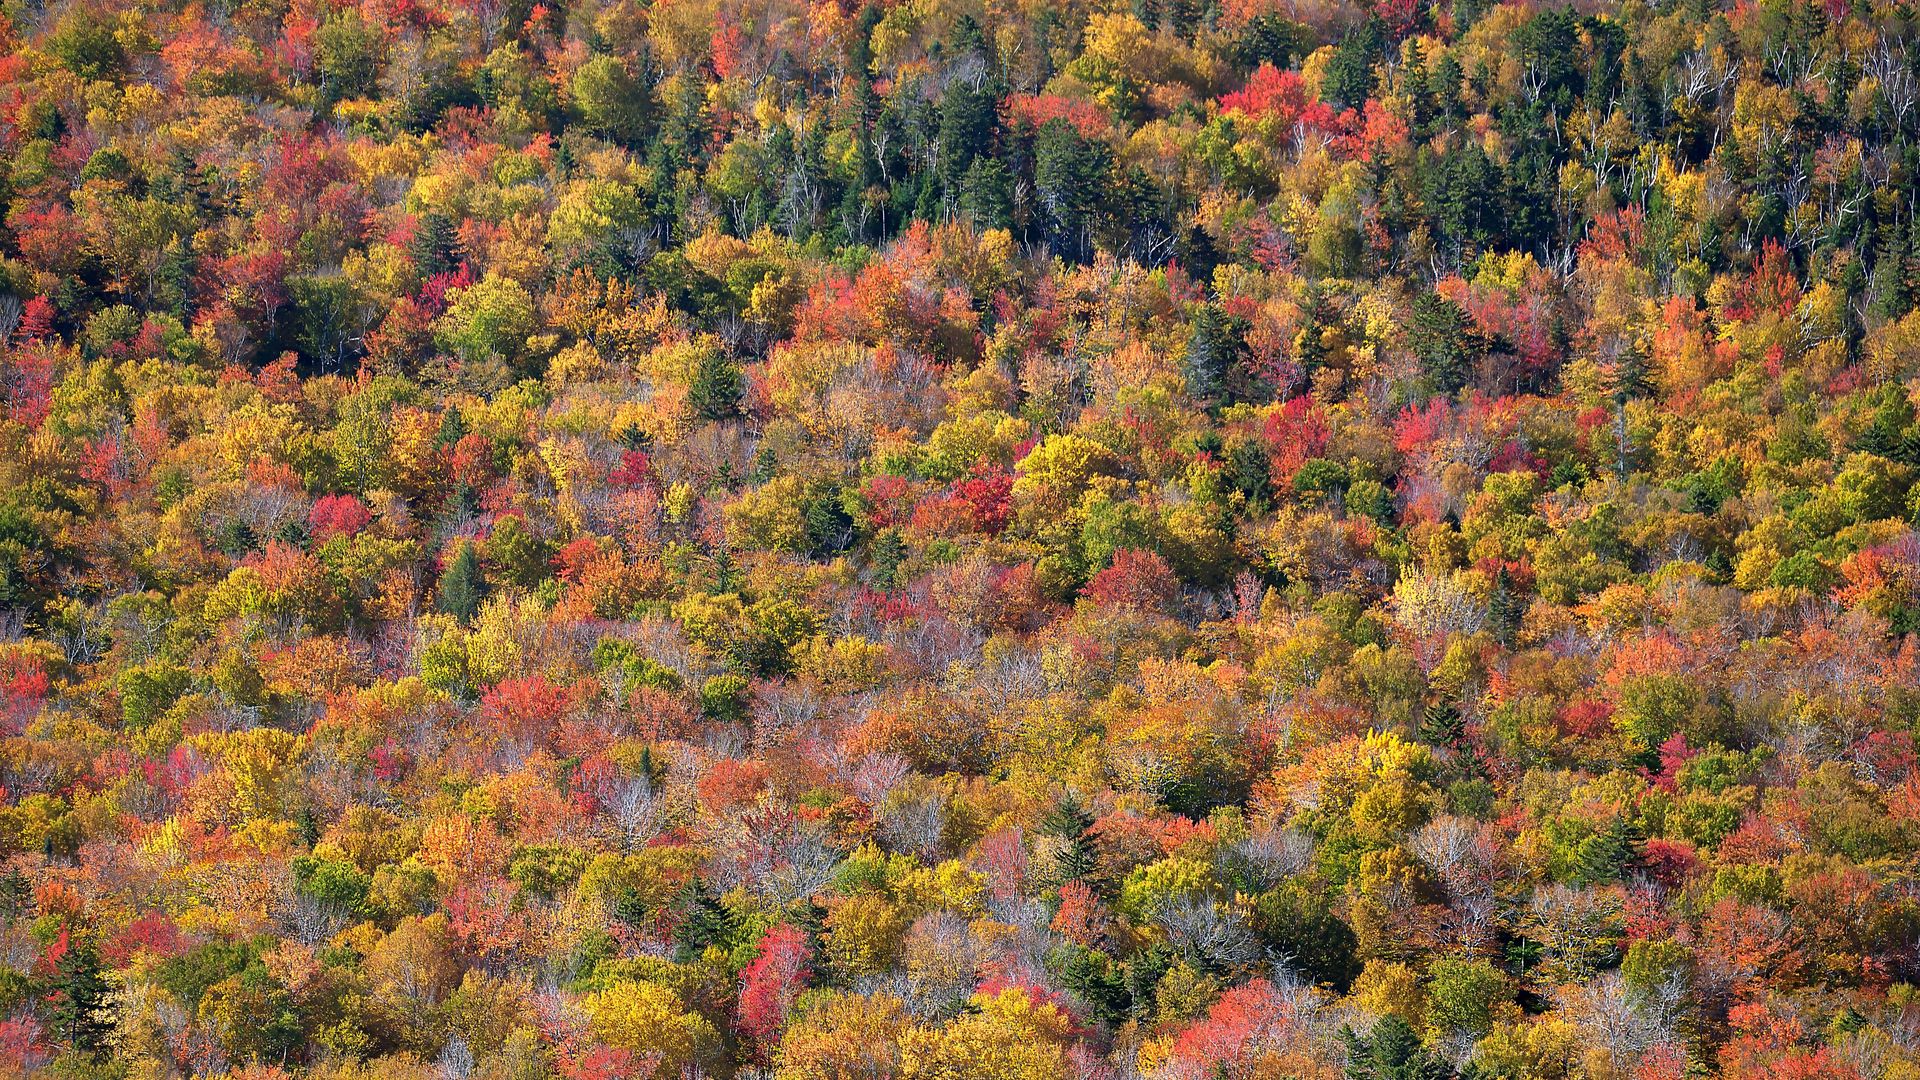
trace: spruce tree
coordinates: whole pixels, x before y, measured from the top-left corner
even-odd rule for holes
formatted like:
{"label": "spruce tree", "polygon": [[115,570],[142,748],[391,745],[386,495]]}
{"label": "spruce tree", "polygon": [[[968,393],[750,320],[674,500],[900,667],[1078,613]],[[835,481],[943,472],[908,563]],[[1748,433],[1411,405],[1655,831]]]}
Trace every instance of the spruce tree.
{"label": "spruce tree", "polygon": [[1465,735],[1465,725],[1459,710],[1449,703],[1442,702],[1432,705],[1427,709],[1417,732],[1417,738],[1421,743],[1438,747],[1454,746]]}
{"label": "spruce tree", "polygon": [[906,554],[905,543],[897,529],[888,528],[877,535],[870,547],[868,561],[873,583],[881,589],[891,589],[895,586],[899,568]]}
{"label": "spruce tree", "polygon": [[463,624],[469,623],[479,608],[483,596],[484,584],[473,543],[462,541],[440,578],[438,587],[439,609],[443,612],[454,616]]}
{"label": "spruce tree", "polygon": [[455,255],[457,240],[454,224],[447,216],[439,213],[429,213],[419,220],[407,248],[418,272],[423,278],[451,271],[456,267]]}
{"label": "spruce tree", "polygon": [[1366,1037],[1361,1037],[1348,1028],[1340,1033],[1348,1048],[1347,1080],[1449,1080],[1456,1075],[1445,1060],[1423,1046],[1417,1034],[1401,1017],[1390,1015],[1378,1021]]}
{"label": "spruce tree", "polygon": [[64,947],[56,960],[49,980],[48,1015],[54,1029],[74,1050],[96,1056],[104,1047],[113,1027],[106,1009],[109,987],[102,975],[98,954],[90,944],[74,944],[63,930],[60,944]]}
{"label": "spruce tree", "polygon": [[1053,878],[1057,884],[1087,876],[1097,868],[1097,856],[1084,834],[1092,827],[1093,818],[1084,808],[1075,794],[1070,791],[1043,817],[1040,825],[1042,833],[1063,842],[1056,860]]}
{"label": "spruce tree", "polygon": [[1420,294],[1414,301],[1409,336],[1411,346],[1434,389],[1444,394],[1453,394],[1465,385],[1470,369],[1467,341],[1468,321],[1466,315],[1456,304],[1434,292]]}
{"label": "spruce tree", "polygon": [[1197,401],[1206,404],[1223,404],[1227,398],[1229,377],[1236,347],[1229,320],[1217,303],[1209,302],[1201,305],[1195,316],[1188,344],[1185,367],[1189,394]]}
{"label": "spruce tree", "polygon": [[1872,313],[1885,320],[1896,321],[1912,309],[1912,298],[1907,281],[1905,256],[1909,246],[1907,231],[1897,219],[1882,226],[1871,279]]}
{"label": "spruce tree", "polygon": [[689,392],[689,402],[700,417],[710,420],[722,420],[737,414],[744,395],[744,379],[738,367],[720,353],[710,351],[701,361],[695,372]]}
{"label": "spruce tree", "polygon": [[1351,32],[1340,42],[1326,70],[1324,81],[1325,96],[1339,106],[1358,110],[1373,95],[1376,83],[1375,64],[1382,55],[1385,39],[1384,27],[1378,16],[1370,16],[1362,26]]}

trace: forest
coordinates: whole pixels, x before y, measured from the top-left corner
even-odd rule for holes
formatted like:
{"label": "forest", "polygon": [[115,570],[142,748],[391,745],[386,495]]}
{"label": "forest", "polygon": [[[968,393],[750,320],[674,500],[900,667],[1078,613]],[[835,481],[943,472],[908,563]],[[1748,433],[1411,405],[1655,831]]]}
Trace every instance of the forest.
{"label": "forest", "polygon": [[1920,12],[1905,0],[406,0],[0,0],[0,1080],[1920,1080]]}

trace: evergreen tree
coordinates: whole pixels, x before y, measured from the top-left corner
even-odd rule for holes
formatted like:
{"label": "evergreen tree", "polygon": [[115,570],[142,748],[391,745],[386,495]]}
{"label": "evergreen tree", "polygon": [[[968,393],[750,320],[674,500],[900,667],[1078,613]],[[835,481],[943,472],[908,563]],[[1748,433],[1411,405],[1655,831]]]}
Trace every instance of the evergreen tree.
{"label": "evergreen tree", "polygon": [[1426,204],[1436,233],[1446,241],[1460,260],[1489,246],[1501,227],[1505,185],[1498,166],[1489,159],[1478,140],[1468,139],[1461,147],[1427,170]]}
{"label": "evergreen tree", "polygon": [[969,167],[960,187],[959,210],[977,229],[1010,228],[1013,224],[1013,179],[1003,162],[989,156],[979,156]]}
{"label": "evergreen tree", "polygon": [[1507,569],[1503,566],[1496,571],[1494,585],[1487,615],[1487,629],[1496,639],[1504,644],[1510,644],[1519,627],[1525,606],[1516,594],[1515,586]]}
{"label": "evergreen tree", "polygon": [[1418,729],[1417,737],[1420,742],[1437,747],[1450,747],[1455,745],[1465,736],[1465,724],[1459,710],[1449,703],[1441,702],[1430,706],[1426,711]]}
{"label": "evergreen tree", "polygon": [[1323,87],[1325,98],[1342,107],[1358,110],[1373,95],[1376,84],[1375,65],[1382,55],[1386,37],[1383,24],[1377,16],[1370,16],[1366,22],[1342,39],[1326,69]]}
{"label": "evergreen tree", "polygon": [[890,528],[878,533],[869,549],[868,563],[874,585],[882,589],[895,588],[898,571],[906,553],[905,543],[898,530]]}
{"label": "evergreen tree", "polygon": [[756,451],[753,464],[747,477],[749,483],[756,486],[762,485],[773,479],[778,473],[778,458],[772,446],[763,442]]}
{"label": "evergreen tree", "polygon": [[106,1007],[109,987],[102,974],[99,956],[91,944],[75,944],[64,929],[55,947],[60,951],[48,980],[48,1017],[54,1030],[74,1049],[95,1056],[104,1050],[113,1026]]}
{"label": "evergreen tree", "polygon": [[1069,791],[1049,810],[1040,823],[1041,832],[1062,842],[1055,864],[1054,880],[1056,884],[1089,876],[1097,867],[1097,856],[1086,835],[1095,820],[1084,808],[1075,794]]}
{"label": "evergreen tree", "polygon": [[1403,63],[1401,67],[1402,90],[1409,103],[1411,115],[1410,131],[1416,139],[1426,130],[1432,119],[1433,107],[1425,56],[1418,39],[1411,39],[1406,43]]}
{"label": "evergreen tree", "polygon": [[997,119],[998,95],[990,85],[961,81],[950,87],[940,101],[936,163],[939,179],[949,201],[958,203],[969,171],[977,160],[989,155]]}
{"label": "evergreen tree", "polygon": [[1123,1023],[1130,1014],[1134,1000],[1126,977],[1128,969],[1116,963],[1104,952],[1075,945],[1065,945],[1049,958],[1049,967],[1060,980],[1060,984],[1087,1004],[1094,1018],[1109,1024]]}
{"label": "evergreen tree", "polygon": [[418,220],[407,249],[420,276],[424,278],[452,271],[457,265],[457,239],[453,222],[446,216],[437,212],[430,212]]}
{"label": "evergreen tree", "polygon": [[1460,95],[1464,77],[1458,60],[1449,51],[1436,63],[1427,84],[1436,123],[1449,128],[1460,118],[1462,109]]}
{"label": "evergreen tree", "polygon": [[1196,401],[1207,404],[1224,404],[1228,395],[1228,384],[1238,345],[1229,319],[1217,303],[1208,302],[1201,305],[1196,313],[1188,344],[1185,366],[1188,392]]}
{"label": "evergreen tree", "polygon": [[683,918],[676,934],[677,954],[683,961],[698,957],[709,947],[716,946],[724,950],[732,949],[739,930],[738,923],[732,912],[722,905],[699,877],[695,875],[676,898],[675,906],[681,910]]}
{"label": "evergreen tree", "polygon": [[830,558],[851,546],[854,538],[855,520],[845,507],[841,491],[834,485],[826,483],[811,485],[801,508],[811,551],[822,558]]}
{"label": "evergreen tree", "polygon": [[442,612],[453,615],[463,624],[469,623],[479,609],[483,596],[484,585],[473,543],[462,541],[440,577],[438,586],[439,608]]}
{"label": "evergreen tree", "polygon": [[1270,64],[1277,69],[1285,70],[1292,66],[1300,50],[1302,29],[1276,12],[1266,12],[1250,18],[1234,43],[1234,58],[1242,66],[1250,70],[1263,63]]}
{"label": "evergreen tree", "polygon": [[697,415],[706,420],[722,420],[737,415],[744,396],[744,378],[737,365],[720,353],[709,351],[701,360],[695,372],[688,394],[688,400]]}
{"label": "evergreen tree", "polygon": [[1042,126],[1035,140],[1035,190],[1046,220],[1046,237],[1061,255],[1075,261],[1083,261],[1091,255],[1091,225],[1112,164],[1106,146],[1085,140],[1066,120],[1056,117]]}
{"label": "evergreen tree", "polygon": [[1908,287],[1906,257],[1910,242],[1902,221],[1896,220],[1882,225],[1871,278],[1872,314],[1891,322],[1899,319],[1912,309],[1912,296]]}
{"label": "evergreen tree", "polygon": [[1435,390],[1450,395],[1464,387],[1471,369],[1471,359],[1468,352],[1468,320],[1466,314],[1454,303],[1436,293],[1424,292],[1414,300],[1409,333],[1410,344]]}
{"label": "evergreen tree", "polygon": [[1632,824],[1622,819],[1615,819],[1606,829],[1582,841],[1575,850],[1575,865],[1573,877],[1575,883],[1591,885],[1617,883],[1638,860],[1642,837]]}
{"label": "evergreen tree", "polygon": [[1257,507],[1263,505],[1270,494],[1271,476],[1271,457],[1264,447],[1251,439],[1234,445],[1229,452],[1234,488],[1245,496],[1250,504]]}
{"label": "evergreen tree", "polygon": [[1344,1074],[1348,1080],[1451,1080],[1456,1074],[1442,1057],[1424,1048],[1417,1034],[1401,1017],[1390,1015],[1379,1020],[1365,1038],[1349,1029],[1342,1029],[1341,1036],[1348,1046],[1348,1064]]}

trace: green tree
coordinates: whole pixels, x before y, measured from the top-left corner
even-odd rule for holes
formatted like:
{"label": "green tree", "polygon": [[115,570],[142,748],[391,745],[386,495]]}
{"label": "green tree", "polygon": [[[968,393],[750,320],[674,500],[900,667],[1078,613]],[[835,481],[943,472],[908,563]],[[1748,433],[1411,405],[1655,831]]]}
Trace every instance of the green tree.
{"label": "green tree", "polygon": [[479,561],[471,542],[462,541],[440,577],[438,587],[438,606],[441,611],[454,616],[464,624],[470,621],[479,609],[483,596],[483,582]]}
{"label": "green tree", "polygon": [[113,1026],[108,1004],[109,987],[102,974],[99,955],[91,943],[74,943],[64,928],[54,947],[58,952],[48,979],[48,1016],[55,1031],[74,1049],[95,1056],[105,1049]]}
{"label": "green tree", "polygon": [[329,16],[314,35],[315,72],[319,77],[323,97],[330,102],[363,97],[373,91],[378,73],[382,36],[379,29],[367,23],[356,8],[347,8]]}
{"label": "green tree", "polygon": [[1110,154],[1105,146],[1083,138],[1065,119],[1055,117],[1042,126],[1035,140],[1035,190],[1043,213],[1046,238],[1062,256],[1082,262],[1091,255],[1091,227],[1111,169]]}
{"label": "green tree", "polygon": [[634,77],[623,63],[615,57],[602,55],[588,60],[576,71],[570,85],[575,108],[588,128],[618,142],[633,143],[643,138],[651,118],[651,98],[647,88]]}
{"label": "green tree", "polygon": [[1423,292],[1414,300],[1411,322],[1408,329],[1410,347],[1421,362],[1422,368],[1436,390],[1450,394],[1464,386],[1471,369],[1471,361],[1468,351],[1468,321],[1464,311],[1451,301],[1433,292]]}
{"label": "green tree", "polygon": [[1476,1035],[1484,1034],[1495,1022],[1497,1009],[1512,1000],[1512,989],[1506,977],[1488,961],[1447,957],[1434,962],[1429,969],[1428,994],[1428,1020],[1435,1028],[1444,1032],[1464,1031]]}
{"label": "green tree", "polygon": [[744,377],[738,366],[718,351],[710,349],[704,350],[694,373],[689,392],[689,403],[700,417],[710,420],[721,420],[737,415],[744,397],[745,389]]}
{"label": "green tree", "polygon": [[491,270],[481,281],[458,291],[444,316],[434,324],[435,338],[440,347],[464,359],[514,358],[523,352],[527,338],[537,326],[537,314],[532,296],[522,283]]}
{"label": "green tree", "polygon": [[1366,22],[1342,39],[1327,67],[1324,79],[1324,96],[1330,101],[1346,108],[1359,109],[1373,94],[1376,83],[1375,64],[1382,54],[1385,42],[1384,27],[1377,16],[1370,16]]}
{"label": "green tree", "polygon": [[1343,1029],[1341,1035],[1348,1048],[1347,1080],[1449,1080],[1456,1074],[1445,1060],[1422,1046],[1418,1036],[1404,1019],[1390,1015],[1379,1020],[1365,1038],[1348,1029]]}
{"label": "green tree", "polygon": [[1185,369],[1188,391],[1199,402],[1212,405],[1226,403],[1229,382],[1239,343],[1230,321],[1217,303],[1209,302],[1201,305],[1195,315],[1187,347]]}

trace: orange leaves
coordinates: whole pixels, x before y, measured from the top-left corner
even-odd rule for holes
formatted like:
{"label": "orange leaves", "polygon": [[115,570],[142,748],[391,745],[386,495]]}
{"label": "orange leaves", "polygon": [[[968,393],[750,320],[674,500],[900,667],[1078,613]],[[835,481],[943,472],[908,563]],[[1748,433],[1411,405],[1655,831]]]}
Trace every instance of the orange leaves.
{"label": "orange leaves", "polygon": [[1700,310],[1690,298],[1676,296],[1668,299],[1662,308],[1662,321],[1652,338],[1652,360],[1656,381],[1664,393],[1674,396],[1703,390],[1708,384],[1731,373],[1737,356],[1737,348],[1730,342],[1714,341],[1706,312]]}
{"label": "orange leaves", "polygon": [[1750,273],[1736,280],[1723,308],[1723,313],[1728,320],[1744,322],[1765,314],[1783,317],[1793,312],[1801,297],[1800,278],[1787,252],[1778,241],[1769,240],[1763,245],[1759,261]]}
{"label": "orange leaves", "polygon": [[1129,550],[1116,551],[1111,564],[1093,577],[1082,592],[1084,596],[1098,604],[1143,611],[1164,610],[1178,595],[1179,583],[1166,561],[1154,551]]}
{"label": "orange leaves", "polygon": [[702,806],[709,812],[718,814],[752,802],[767,787],[768,769],[763,763],[729,758],[715,762],[696,786]]}
{"label": "orange leaves", "polygon": [[558,686],[543,676],[505,679],[491,687],[482,698],[480,719],[499,739],[544,742],[552,737],[561,720],[577,703],[583,694],[580,688]]}
{"label": "orange leaves", "polygon": [[1112,916],[1090,886],[1083,881],[1073,880],[1060,887],[1060,904],[1049,927],[1052,931],[1085,948],[1094,948],[1099,946],[1112,924]]}
{"label": "orange leaves", "polygon": [[1218,104],[1223,112],[1256,121],[1272,120],[1280,131],[1290,131],[1299,122],[1318,129],[1330,126],[1334,118],[1334,109],[1316,99],[1307,88],[1299,72],[1293,70],[1279,71],[1272,64],[1263,63],[1249,78],[1244,87],[1221,97]]}
{"label": "orange leaves", "polygon": [[1004,108],[1010,124],[1025,126],[1037,131],[1049,121],[1057,118],[1064,119],[1085,139],[1102,139],[1112,133],[1113,119],[1106,110],[1089,101],[1068,98],[1055,94],[1037,94],[1015,93],[1005,99]]}

